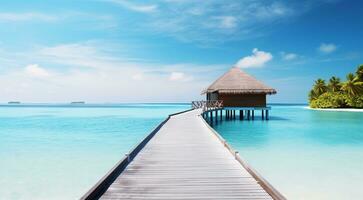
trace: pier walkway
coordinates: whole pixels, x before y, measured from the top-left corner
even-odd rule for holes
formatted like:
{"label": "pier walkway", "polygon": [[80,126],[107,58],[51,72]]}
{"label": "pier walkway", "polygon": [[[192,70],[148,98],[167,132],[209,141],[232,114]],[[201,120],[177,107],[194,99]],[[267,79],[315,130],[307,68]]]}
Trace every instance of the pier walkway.
{"label": "pier walkway", "polygon": [[[282,195],[276,191],[273,187],[260,177],[257,173],[241,160],[238,154],[234,154],[229,146],[224,142],[222,138],[208,126],[200,115],[202,110],[197,109],[170,117],[147,143],[137,155],[117,176],[112,182],[104,185],[105,179],[84,196],[82,199],[140,199],[220,199],[248,199],[252,200],[256,199],[260,200],[265,199],[285,199]],[[105,191],[98,197],[91,194],[103,184]]]}

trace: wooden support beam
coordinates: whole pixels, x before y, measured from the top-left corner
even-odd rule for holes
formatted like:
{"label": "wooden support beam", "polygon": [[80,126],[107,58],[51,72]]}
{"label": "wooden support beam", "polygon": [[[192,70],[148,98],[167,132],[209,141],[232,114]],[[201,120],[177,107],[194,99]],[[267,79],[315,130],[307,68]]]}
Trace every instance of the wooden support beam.
{"label": "wooden support beam", "polygon": [[220,113],[220,121],[224,120],[223,119],[222,116],[223,118],[223,110],[221,108]]}
{"label": "wooden support beam", "polygon": [[239,119],[242,120],[243,118],[243,110],[239,110]]}
{"label": "wooden support beam", "polygon": [[247,119],[250,120],[250,110],[248,110],[247,113]]}
{"label": "wooden support beam", "polygon": [[215,121],[217,122],[219,117],[218,114],[218,110],[215,110]]}
{"label": "wooden support beam", "polygon": [[269,120],[269,110],[266,110],[266,120]]}
{"label": "wooden support beam", "polygon": [[252,120],[254,120],[254,110],[252,110]]}
{"label": "wooden support beam", "polygon": [[215,121],[218,122],[218,110],[215,110]]}
{"label": "wooden support beam", "polygon": [[264,110],[262,110],[261,115],[262,120],[264,120]]}

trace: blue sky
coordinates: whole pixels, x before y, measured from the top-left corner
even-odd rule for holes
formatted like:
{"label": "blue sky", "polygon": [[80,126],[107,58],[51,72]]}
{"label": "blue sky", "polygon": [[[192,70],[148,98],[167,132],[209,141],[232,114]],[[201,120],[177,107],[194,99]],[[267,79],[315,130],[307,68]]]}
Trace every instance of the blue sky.
{"label": "blue sky", "polygon": [[179,0],[131,1],[125,0],[19,1],[3,1],[0,10],[0,83],[3,87],[0,91],[0,102],[14,101],[31,102],[65,102],[82,100],[89,102],[186,102],[203,98],[199,93],[215,79],[233,66],[237,66],[278,90],[278,94],[269,98],[270,102],[304,103],[314,79],[321,77],[327,79],[334,74],[344,79],[346,74],[355,70],[358,64],[363,63],[363,21],[361,15],[362,1],[314,0],[267,1],[263,0],[211,0],[205,1]]}

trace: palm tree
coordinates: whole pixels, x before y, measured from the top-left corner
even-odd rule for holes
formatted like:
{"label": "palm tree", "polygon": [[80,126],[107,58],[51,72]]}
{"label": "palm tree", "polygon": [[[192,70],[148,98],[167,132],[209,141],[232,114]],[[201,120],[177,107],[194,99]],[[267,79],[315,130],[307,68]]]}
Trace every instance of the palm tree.
{"label": "palm tree", "polygon": [[358,79],[358,77],[355,77],[354,74],[350,73],[347,76],[347,81],[343,83],[341,89],[347,94],[352,97],[363,93],[363,82]]}
{"label": "palm tree", "polygon": [[318,96],[319,96],[327,91],[327,87],[325,83],[325,80],[319,78],[319,79],[316,80],[314,85],[313,87],[314,93]]}
{"label": "palm tree", "polygon": [[363,64],[359,65],[361,66],[358,66],[356,73],[357,76],[360,81],[363,81]]}
{"label": "palm tree", "polygon": [[313,102],[312,101],[317,99],[318,97],[318,96],[315,92],[314,90],[310,90],[309,95],[309,102]]}
{"label": "palm tree", "polygon": [[337,92],[340,91],[341,87],[340,79],[334,76],[329,79],[328,89],[333,92]]}

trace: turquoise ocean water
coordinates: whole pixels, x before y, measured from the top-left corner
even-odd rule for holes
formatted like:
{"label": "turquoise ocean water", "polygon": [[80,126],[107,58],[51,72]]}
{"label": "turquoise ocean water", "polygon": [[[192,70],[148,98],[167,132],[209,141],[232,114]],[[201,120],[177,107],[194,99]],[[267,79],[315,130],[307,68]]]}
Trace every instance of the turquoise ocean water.
{"label": "turquoise ocean water", "polygon": [[363,113],[341,112],[315,111],[306,109],[302,106],[272,105],[271,117],[270,121],[261,121],[258,113],[255,121],[225,121],[213,127],[239,152],[241,156],[266,179],[289,199],[303,200],[346,200],[363,199]]}
{"label": "turquoise ocean water", "polygon": [[[0,199],[78,199],[92,186],[125,154],[169,114],[190,108],[188,104],[122,104],[118,105],[62,105],[0,106]],[[236,149],[240,151],[241,156],[279,190],[290,199],[361,199],[363,192],[362,188],[363,174],[363,113],[329,112],[306,110],[303,106],[273,105],[270,121],[260,121],[258,112],[255,121],[226,121],[213,127]]]}
{"label": "turquoise ocean water", "polygon": [[0,105],[0,199],[34,199],[38,200],[59,199],[78,199],[89,189],[133,147],[154,128],[170,114],[190,108],[188,104],[121,104],[119,105],[46,105],[16,106]]}

